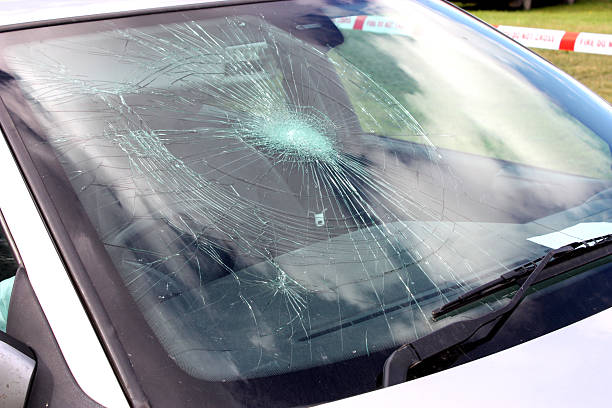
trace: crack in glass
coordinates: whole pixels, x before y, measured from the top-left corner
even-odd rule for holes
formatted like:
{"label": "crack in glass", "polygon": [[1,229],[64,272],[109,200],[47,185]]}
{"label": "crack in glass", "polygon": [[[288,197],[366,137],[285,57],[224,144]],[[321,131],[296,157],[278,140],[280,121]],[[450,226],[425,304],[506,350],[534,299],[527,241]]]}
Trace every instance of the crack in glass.
{"label": "crack in glass", "polygon": [[[37,53],[36,65],[16,55],[10,62],[22,74],[24,88],[46,113],[48,132],[70,179],[129,290],[169,355],[188,373],[211,381],[262,376],[336,361],[381,350],[431,331],[434,324],[427,314],[451,292],[468,290],[482,270],[507,267],[480,245],[470,243],[460,224],[445,220],[447,198],[456,193],[457,180],[414,117],[383,88],[345,59],[329,57],[321,46],[311,44],[268,23],[265,18],[248,16],[108,31],[81,40],[56,39],[28,50]],[[420,141],[399,143],[374,132],[384,124]],[[482,256],[481,265],[468,263],[457,242]],[[368,119],[367,133],[355,112]]]}

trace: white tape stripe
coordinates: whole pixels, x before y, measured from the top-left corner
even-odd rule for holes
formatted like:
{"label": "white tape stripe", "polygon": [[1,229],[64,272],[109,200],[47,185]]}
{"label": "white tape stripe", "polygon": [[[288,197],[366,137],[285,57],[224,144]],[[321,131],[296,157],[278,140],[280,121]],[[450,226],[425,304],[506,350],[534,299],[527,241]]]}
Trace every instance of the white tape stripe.
{"label": "white tape stripe", "polygon": [[340,29],[353,29],[354,23],[356,19],[356,16],[349,16],[347,17],[342,17],[333,19],[335,25]]}
{"label": "white tape stripe", "polygon": [[576,39],[574,47],[574,51],[579,52],[591,53],[608,55],[612,55],[612,35],[589,33],[579,33]]}
{"label": "white tape stripe", "polygon": [[498,30],[518,42],[527,47],[539,48],[556,50],[560,49],[560,45],[566,31],[559,30],[541,29],[535,29],[522,27],[502,26],[497,26]]}

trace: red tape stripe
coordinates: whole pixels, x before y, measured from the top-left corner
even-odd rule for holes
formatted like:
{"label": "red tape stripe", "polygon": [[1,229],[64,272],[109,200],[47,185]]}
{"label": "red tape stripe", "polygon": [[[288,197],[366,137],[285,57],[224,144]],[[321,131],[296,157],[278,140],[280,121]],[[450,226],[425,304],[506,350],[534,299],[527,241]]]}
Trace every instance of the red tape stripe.
{"label": "red tape stripe", "polygon": [[362,30],[366,17],[367,16],[361,15],[356,17],[353,28],[355,30]]}
{"label": "red tape stripe", "polygon": [[574,48],[577,37],[579,33],[577,32],[566,32],[562,38],[559,48],[561,50],[574,51]]}

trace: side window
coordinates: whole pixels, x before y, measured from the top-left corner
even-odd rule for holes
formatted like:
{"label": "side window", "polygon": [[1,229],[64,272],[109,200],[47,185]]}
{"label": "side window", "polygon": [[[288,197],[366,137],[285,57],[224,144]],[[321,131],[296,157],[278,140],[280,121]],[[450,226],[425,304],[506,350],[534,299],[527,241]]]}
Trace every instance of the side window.
{"label": "side window", "polygon": [[13,284],[16,272],[18,268],[18,264],[12,250],[5,233],[3,229],[0,226],[0,331],[6,331],[6,327],[8,311]]}

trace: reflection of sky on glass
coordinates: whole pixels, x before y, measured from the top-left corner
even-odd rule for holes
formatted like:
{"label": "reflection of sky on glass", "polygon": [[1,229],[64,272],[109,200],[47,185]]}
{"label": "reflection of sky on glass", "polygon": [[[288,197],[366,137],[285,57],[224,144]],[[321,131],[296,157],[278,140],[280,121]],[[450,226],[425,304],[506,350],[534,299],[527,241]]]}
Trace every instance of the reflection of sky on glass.
{"label": "reflection of sky on glass", "polygon": [[[377,51],[388,55],[417,85],[417,91],[400,95],[395,94],[419,120],[431,140],[440,147],[496,157],[512,161],[571,173],[600,177],[609,177],[610,157],[607,145],[584,126],[557,106],[514,67],[529,68],[511,64],[529,63],[485,37],[477,35],[468,27],[449,24],[445,17],[432,12],[426,12],[418,19],[412,19],[406,26],[408,37],[359,33],[363,38],[367,37]],[[400,6],[409,15],[421,10],[420,6],[407,3]]]}

